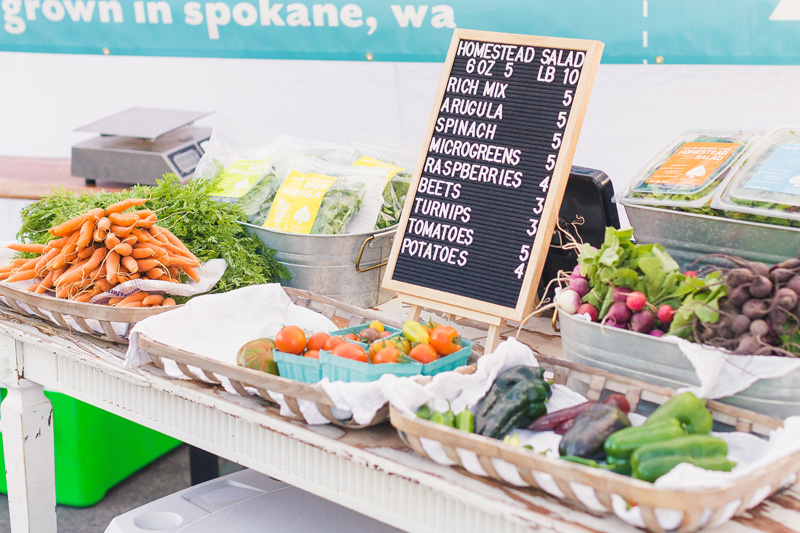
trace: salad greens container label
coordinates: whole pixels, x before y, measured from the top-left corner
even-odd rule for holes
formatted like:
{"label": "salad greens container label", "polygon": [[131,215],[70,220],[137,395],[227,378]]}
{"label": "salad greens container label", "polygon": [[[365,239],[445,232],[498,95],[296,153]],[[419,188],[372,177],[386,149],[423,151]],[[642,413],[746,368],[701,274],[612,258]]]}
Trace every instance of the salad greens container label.
{"label": "salad greens container label", "polygon": [[687,142],[682,145],[668,160],[645,181],[649,184],[662,184],[695,187],[701,186],[735,151],[741,145],[737,143],[701,142]]}
{"label": "salad greens container label", "polygon": [[780,143],[762,165],[744,185],[744,189],[760,190],[800,196],[800,144],[788,143]]}
{"label": "salad greens container label", "polygon": [[226,197],[231,198],[241,198],[267,173],[271,171],[272,166],[269,161],[259,160],[239,160],[224,169],[221,174],[219,183],[212,193],[212,196]]}
{"label": "salad greens container label", "polygon": [[375,168],[386,169],[387,173],[386,180],[384,186],[399,172],[405,170],[404,168],[364,155],[351,164],[354,166],[363,166]]}
{"label": "salad greens container label", "polygon": [[264,228],[296,233],[310,234],[321,205],[323,197],[336,181],[336,177],[313,173],[303,173],[292,170],[278,190],[268,216],[263,225]]}

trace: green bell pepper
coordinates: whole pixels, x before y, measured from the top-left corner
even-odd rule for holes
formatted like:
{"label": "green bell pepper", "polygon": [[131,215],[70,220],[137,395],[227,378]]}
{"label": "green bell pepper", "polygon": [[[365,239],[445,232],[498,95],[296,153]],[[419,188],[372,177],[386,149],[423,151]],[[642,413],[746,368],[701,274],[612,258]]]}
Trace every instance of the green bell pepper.
{"label": "green bell pepper", "polygon": [[458,414],[455,419],[455,427],[460,430],[472,433],[474,432],[474,415],[468,408]]}
{"label": "green bell pepper", "polygon": [[[475,412],[475,422],[476,432],[480,433],[481,428],[486,424],[488,420],[487,416],[494,406],[498,399],[504,395],[512,386],[521,381],[542,380],[544,373],[543,368],[521,365],[506,369],[497,375],[491,387],[484,397],[478,402]],[[550,398],[550,389],[548,384],[547,389],[547,397]]]}
{"label": "green bell pepper", "polygon": [[537,418],[547,413],[545,403],[550,393],[550,386],[543,379],[521,380],[500,394],[489,411],[485,413],[480,425],[476,416],[475,432],[485,436],[500,439],[513,429],[526,427]]}
{"label": "green bell pepper", "polygon": [[730,471],[735,464],[727,459],[728,445],[720,438],[707,435],[689,435],[662,442],[646,444],[636,449],[631,456],[632,475],[636,478],[652,482],[668,472],[676,465],[684,462],[693,464],[704,469]]}
{"label": "green bell pepper", "polygon": [[612,434],[604,443],[604,449],[607,456],[622,459],[629,459],[632,453],[640,446],[651,443],[665,441],[688,434],[686,430],[677,418],[664,418],[653,423],[636,427],[625,428]]}
{"label": "green bell pepper", "polygon": [[691,434],[709,434],[712,428],[713,422],[711,414],[705,406],[705,400],[697,397],[692,392],[685,392],[672,397],[666,402],[657,408],[646,420],[645,425],[649,425],[667,418],[677,418],[681,423],[685,425],[687,432]]}

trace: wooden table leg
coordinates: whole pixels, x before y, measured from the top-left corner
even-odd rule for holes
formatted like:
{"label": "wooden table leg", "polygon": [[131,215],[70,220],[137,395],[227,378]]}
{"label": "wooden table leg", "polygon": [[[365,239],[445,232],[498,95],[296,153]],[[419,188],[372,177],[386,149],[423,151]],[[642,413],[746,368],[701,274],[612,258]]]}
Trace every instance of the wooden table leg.
{"label": "wooden table leg", "polygon": [[55,532],[57,527],[55,485],[53,420],[51,402],[45,397],[41,386],[23,379],[14,384],[8,384],[8,394],[0,405],[0,418],[2,422],[3,450],[6,468],[10,522],[12,531],[38,533]]}

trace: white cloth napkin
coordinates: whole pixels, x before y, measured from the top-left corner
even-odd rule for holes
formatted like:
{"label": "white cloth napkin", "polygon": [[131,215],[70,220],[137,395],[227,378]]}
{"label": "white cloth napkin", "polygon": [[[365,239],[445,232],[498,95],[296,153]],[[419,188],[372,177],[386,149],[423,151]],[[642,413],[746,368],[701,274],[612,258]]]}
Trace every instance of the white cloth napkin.
{"label": "white cloth napkin", "polygon": [[772,356],[740,355],[732,355],[719,349],[680,340],[678,346],[685,357],[691,362],[700,381],[700,387],[688,387],[680,390],[688,390],[703,398],[714,399],[731,396],[746,389],[760,379],[778,378],[800,368],[800,358]]}

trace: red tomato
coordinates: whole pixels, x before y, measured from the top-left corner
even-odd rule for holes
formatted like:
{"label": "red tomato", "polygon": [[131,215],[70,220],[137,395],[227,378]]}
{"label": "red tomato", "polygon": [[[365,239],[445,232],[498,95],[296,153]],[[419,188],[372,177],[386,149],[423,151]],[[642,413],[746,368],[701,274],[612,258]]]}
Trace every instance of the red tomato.
{"label": "red tomato", "polygon": [[305,350],[306,342],[306,338],[302,329],[297,326],[290,325],[284,327],[279,330],[275,337],[275,344],[277,349],[282,352],[300,355]]}
{"label": "red tomato", "polygon": [[320,354],[319,350],[309,350],[305,352],[304,356],[309,358],[318,359]]}
{"label": "red tomato", "polygon": [[430,344],[440,356],[448,355],[461,349],[460,339],[457,330],[450,326],[438,326],[432,330],[430,337]]}
{"label": "red tomato", "polygon": [[346,339],[354,341],[359,341],[358,337],[356,334],[352,333],[348,333],[342,336],[345,340]]}
{"label": "red tomato", "polygon": [[378,351],[372,358],[372,362],[375,364],[390,363],[396,363],[401,354],[400,350],[399,350],[394,346],[388,346]]}
{"label": "red tomato", "polygon": [[323,349],[324,344],[330,337],[329,333],[323,332],[316,332],[308,338],[306,349],[309,350],[317,350]]}
{"label": "red tomato", "polygon": [[417,361],[424,364],[437,360],[439,356],[431,344],[424,343],[414,346],[409,352],[408,356]]}
{"label": "red tomato", "polygon": [[387,337],[392,334],[390,331],[385,331],[381,332],[381,337]]}
{"label": "red tomato", "polygon": [[367,354],[361,346],[352,343],[344,342],[333,348],[332,354],[336,356],[359,361],[367,362]]}
{"label": "red tomato", "polygon": [[342,337],[338,336],[331,336],[324,342],[323,346],[323,350],[330,351],[337,346],[341,344],[346,342]]}

